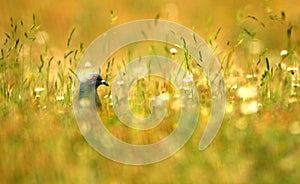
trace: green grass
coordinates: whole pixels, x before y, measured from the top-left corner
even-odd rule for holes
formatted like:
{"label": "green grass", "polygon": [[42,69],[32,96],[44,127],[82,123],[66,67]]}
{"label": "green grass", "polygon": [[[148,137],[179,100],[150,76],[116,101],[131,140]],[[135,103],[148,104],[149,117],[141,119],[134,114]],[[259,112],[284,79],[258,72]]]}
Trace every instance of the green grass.
{"label": "green grass", "polygon": [[[202,70],[195,63],[186,52],[182,51],[173,56],[168,53],[169,47],[155,42],[134,44],[124,48],[107,61],[101,70],[102,76],[110,82],[124,65],[132,59],[144,54],[154,53],[172,58],[192,73],[200,96],[200,118],[198,126],[190,141],[175,155],[159,163],[143,166],[128,166],[114,162],[103,157],[87,144],[77,127],[72,108],[72,87],[77,80],[74,72],[84,50],[83,43],[73,46],[73,37],[77,34],[75,28],[71,30],[63,53],[54,53],[43,34],[34,15],[31,23],[12,19],[2,37],[0,59],[0,154],[0,183],[297,183],[300,179],[300,157],[300,116],[299,87],[292,87],[292,82],[298,83],[299,73],[286,72],[286,67],[293,65],[299,67],[299,36],[294,33],[299,30],[299,24],[286,20],[285,12],[262,21],[256,17],[244,15],[240,12],[236,15],[238,21],[228,41],[221,27],[215,30],[205,39],[221,62],[227,87],[227,111],[221,129],[213,143],[204,151],[200,152],[196,149],[209,116],[210,100],[209,86]],[[113,112],[109,98],[103,97],[110,94],[110,88],[100,88],[99,92],[104,104],[102,115],[109,130],[117,137],[129,143],[142,144],[155,142],[168,135],[175,128],[178,117],[178,110],[171,108],[177,105],[175,100],[171,98],[168,105],[170,111],[162,124],[154,130],[139,132],[127,128],[118,121]],[[131,92],[131,109],[138,116],[145,116],[149,114],[149,108],[141,112],[136,104],[148,104],[151,97],[164,91],[175,95],[177,91],[170,85],[159,78],[151,77],[138,81]],[[287,55],[280,56],[281,48],[274,47],[261,49],[257,52],[253,51],[256,40],[265,40],[270,24],[275,24],[283,29],[276,34],[285,35]],[[243,86],[257,86],[258,95],[252,99],[240,99],[236,90]],[[247,115],[242,114],[240,109],[245,101],[256,101],[261,104],[258,112]],[[112,21],[117,22],[117,16],[111,11]],[[41,86],[45,91],[38,92],[34,90]],[[64,100],[55,100],[59,96],[63,96]],[[237,89],[231,88],[237,84]],[[253,75],[250,79],[247,75]]]}

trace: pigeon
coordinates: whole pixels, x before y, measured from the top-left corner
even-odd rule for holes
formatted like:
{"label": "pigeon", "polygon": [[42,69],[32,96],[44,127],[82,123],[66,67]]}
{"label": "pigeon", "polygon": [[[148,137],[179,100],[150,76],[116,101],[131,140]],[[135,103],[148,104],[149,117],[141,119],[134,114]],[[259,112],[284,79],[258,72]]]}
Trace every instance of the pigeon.
{"label": "pigeon", "polygon": [[[101,107],[101,102],[97,92],[97,88],[101,85],[109,86],[109,84],[97,73],[91,73],[86,80],[81,80],[79,90],[79,105],[83,107],[90,106],[93,100],[94,100],[96,105],[97,107]],[[93,98],[94,96],[94,99]]]}

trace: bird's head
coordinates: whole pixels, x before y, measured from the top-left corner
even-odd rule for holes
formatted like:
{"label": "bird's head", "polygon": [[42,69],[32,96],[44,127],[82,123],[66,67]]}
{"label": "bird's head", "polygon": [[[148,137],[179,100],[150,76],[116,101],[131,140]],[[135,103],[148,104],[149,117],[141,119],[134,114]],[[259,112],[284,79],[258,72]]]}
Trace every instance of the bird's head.
{"label": "bird's head", "polygon": [[89,75],[83,80],[81,80],[80,85],[79,98],[88,97],[86,96],[91,96],[97,89],[100,85],[110,86],[109,85],[98,73],[92,73]]}
{"label": "bird's head", "polygon": [[92,75],[92,79],[91,79],[94,84],[95,82],[95,89],[96,89],[101,85],[109,86],[109,84],[103,79],[102,78],[98,73],[93,73]]}
{"label": "bird's head", "polygon": [[85,103],[84,99],[89,101],[93,100],[92,97],[95,96],[95,101],[97,106],[101,106],[101,103],[97,93],[97,88],[101,85],[109,86],[109,84],[97,73],[91,73],[83,80],[81,80],[80,84],[79,95],[79,99],[82,106],[88,106],[86,105],[90,103]]}

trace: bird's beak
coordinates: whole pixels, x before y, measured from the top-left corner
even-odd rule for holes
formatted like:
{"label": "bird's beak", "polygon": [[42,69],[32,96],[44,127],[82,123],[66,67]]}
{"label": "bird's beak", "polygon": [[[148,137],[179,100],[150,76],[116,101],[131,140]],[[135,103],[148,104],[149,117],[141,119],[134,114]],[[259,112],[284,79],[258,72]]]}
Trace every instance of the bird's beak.
{"label": "bird's beak", "polygon": [[110,86],[109,85],[105,80],[102,80],[101,83],[102,84],[106,86]]}

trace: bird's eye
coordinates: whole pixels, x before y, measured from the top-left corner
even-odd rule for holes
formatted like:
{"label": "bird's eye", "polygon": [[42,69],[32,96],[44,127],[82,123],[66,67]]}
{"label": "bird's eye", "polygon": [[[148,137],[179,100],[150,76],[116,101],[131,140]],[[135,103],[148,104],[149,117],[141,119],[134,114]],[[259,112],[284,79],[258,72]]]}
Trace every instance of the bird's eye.
{"label": "bird's eye", "polygon": [[95,76],[93,76],[93,80],[96,81],[97,79],[97,77]]}

